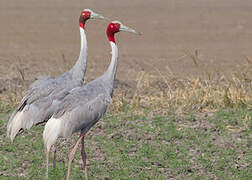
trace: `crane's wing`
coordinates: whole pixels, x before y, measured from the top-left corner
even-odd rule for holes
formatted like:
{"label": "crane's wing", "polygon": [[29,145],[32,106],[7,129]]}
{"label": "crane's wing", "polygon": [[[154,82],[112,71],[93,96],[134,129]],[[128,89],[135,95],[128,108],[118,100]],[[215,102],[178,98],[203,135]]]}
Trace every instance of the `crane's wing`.
{"label": "crane's wing", "polygon": [[32,125],[48,120],[48,119],[52,113],[58,102],[53,104],[53,100],[58,99],[60,100],[69,93],[66,93],[78,84],[71,82],[70,78],[65,75],[65,76],[61,76],[55,79],[49,78],[43,78],[36,81],[29,87],[26,94],[23,98],[18,106],[13,112],[9,120],[7,127],[7,135],[13,140],[20,129],[29,129]]}
{"label": "crane's wing", "polygon": [[[26,94],[22,99],[18,106],[17,107],[12,113],[8,122],[7,127],[7,136],[11,138],[12,142],[13,141],[16,135],[22,127],[27,127],[26,122],[28,122],[28,124],[31,124],[29,118],[32,114],[37,114],[38,110],[39,109],[33,109],[29,111],[29,106],[35,101],[39,98],[49,96],[53,89],[54,88],[47,88],[50,87],[50,82],[52,81],[48,80],[50,81],[44,81],[43,85],[39,86],[31,85]],[[27,113],[21,113],[24,111],[29,112]]]}
{"label": "crane's wing", "polygon": [[48,76],[40,76],[39,78],[30,85],[25,95],[19,104],[17,108],[17,111],[19,111],[23,109],[26,104],[30,104],[37,100],[37,99],[45,97],[50,95],[52,92],[57,86],[59,84],[56,79],[49,78]]}
{"label": "crane's wing", "polygon": [[44,97],[49,96],[49,95],[53,90],[53,84],[54,86],[52,79],[48,78],[44,78],[43,80],[41,79],[37,80],[32,84],[30,86],[26,93],[26,94],[22,99],[18,106],[17,107],[13,112],[9,120],[8,125],[9,127],[9,125],[12,121],[14,117],[17,113],[17,112],[22,111],[24,107],[28,104],[30,104],[40,97]]}
{"label": "crane's wing", "polygon": [[[41,76],[34,82],[30,85],[25,96],[23,98],[17,108],[17,111],[21,111],[24,107],[24,106],[29,105],[35,102],[51,95],[52,95],[51,99],[56,98],[58,94],[60,94],[62,90],[66,89],[66,91],[70,91],[73,87],[81,85],[81,83],[74,82],[71,77],[71,76],[68,72],[59,77],[54,79],[47,76]],[[39,103],[36,104],[39,106]]]}
{"label": "crane's wing", "polygon": [[67,134],[72,134],[81,130],[83,132],[81,133],[86,133],[93,125],[97,123],[100,118],[103,117],[108,107],[112,100],[111,97],[106,94],[99,94],[98,96],[91,100],[87,103],[80,103],[79,106],[74,109],[69,115],[71,116],[71,121],[70,118],[63,124],[67,127],[65,129],[68,131]]}
{"label": "crane's wing", "polygon": [[[111,97],[106,94],[102,93],[92,98],[87,101],[81,101],[77,104],[74,103],[70,105],[73,107],[62,113],[62,111],[58,111],[58,113],[55,113],[52,117],[48,122],[49,124],[60,123],[56,126],[59,126],[58,132],[54,132],[57,136],[69,137],[74,133],[80,131],[82,131],[82,133],[86,133],[105,113],[108,107],[112,100]],[[62,107],[64,106],[59,105]]]}
{"label": "crane's wing", "polygon": [[58,108],[55,109],[54,115],[56,118],[62,116],[64,113],[69,112],[76,107],[79,106],[80,103],[88,103],[88,102],[101,94],[105,94],[106,92],[103,85],[100,83],[95,82],[97,81],[93,81],[88,83],[84,86],[75,88],[70,91],[68,95],[63,98]]}
{"label": "crane's wing", "polygon": [[67,138],[69,137],[74,133],[81,130],[82,133],[86,133],[105,113],[109,104],[111,103],[111,97],[106,94],[99,94],[98,96],[94,98],[87,102],[81,102],[70,111],[66,112],[65,113],[60,115],[60,114],[55,115],[49,119],[50,120],[46,123],[43,135],[44,142],[48,150],[52,146],[50,145],[55,144],[55,143],[58,137],[63,137]]}

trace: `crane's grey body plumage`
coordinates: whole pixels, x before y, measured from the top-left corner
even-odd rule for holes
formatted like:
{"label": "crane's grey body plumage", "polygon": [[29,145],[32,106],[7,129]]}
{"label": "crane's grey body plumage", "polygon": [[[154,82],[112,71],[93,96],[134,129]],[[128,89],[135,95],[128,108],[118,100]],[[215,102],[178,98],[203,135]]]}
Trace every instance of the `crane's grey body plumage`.
{"label": "crane's grey body plumage", "polygon": [[46,124],[43,135],[44,142],[48,150],[50,149],[51,145],[53,145],[58,137],[70,137],[74,133],[80,131],[85,134],[105,113],[108,107],[112,100],[114,79],[116,71],[117,60],[117,56],[118,52],[117,47],[114,43],[111,43],[112,49],[112,59],[108,69],[103,75],[93,81],[89,82],[85,86],[79,87],[73,89],[61,100],[60,104],[55,110],[53,115]]}
{"label": "crane's grey body plumage", "polygon": [[70,90],[76,87],[83,85],[86,68],[87,50],[87,44],[84,29],[80,28],[81,40],[81,50],[79,58],[71,70],[56,78],[51,78],[44,76],[40,78],[31,84],[26,94],[21,101],[17,108],[15,109],[10,118],[7,127],[7,135],[13,140],[20,129],[28,129],[37,124],[48,120],[52,115],[54,111],[64,96],[68,94]]}
{"label": "crane's grey body plumage", "polygon": [[72,90],[69,95],[66,96],[61,103],[54,113],[53,118],[58,119],[62,119],[63,123],[62,132],[61,132],[63,137],[67,137],[71,136],[74,132],[82,131],[84,134],[105,114],[107,108],[111,101],[111,96],[107,93],[103,83],[99,82],[100,81],[96,81],[88,84],[82,88],[77,88]]}

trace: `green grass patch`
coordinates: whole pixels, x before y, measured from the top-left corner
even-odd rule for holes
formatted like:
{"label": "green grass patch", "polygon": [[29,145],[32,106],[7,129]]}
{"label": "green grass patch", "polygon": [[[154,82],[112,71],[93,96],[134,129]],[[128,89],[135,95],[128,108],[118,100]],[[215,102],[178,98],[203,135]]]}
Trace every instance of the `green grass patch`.
{"label": "green grass patch", "polygon": [[[86,135],[86,143],[89,175],[90,179],[167,179],[171,178],[180,179],[252,179],[252,142],[251,138],[252,122],[252,111],[244,109],[237,111],[226,109],[211,114],[197,113],[177,116],[171,113],[166,116],[158,116],[140,115],[128,112],[129,113],[117,115],[108,114]],[[15,139],[14,145],[6,137],[6,127],[10,111],[1,111],[0,116],[0,179],[45,179],[45,160],[44,147],[42,139],[42,134],[44,126],[33,127],[30,131],[26,131]],[[50,170],[49,179],[61,179],[66,178],[68,155],[78,136],[77,134],[68,140],[64,139],[59,139],[57,145],[57,164],[55,170],[50,165]],[[84,179],[84,173],[82,169],[82,162],[79,150],[72,165],[71,179]]]}

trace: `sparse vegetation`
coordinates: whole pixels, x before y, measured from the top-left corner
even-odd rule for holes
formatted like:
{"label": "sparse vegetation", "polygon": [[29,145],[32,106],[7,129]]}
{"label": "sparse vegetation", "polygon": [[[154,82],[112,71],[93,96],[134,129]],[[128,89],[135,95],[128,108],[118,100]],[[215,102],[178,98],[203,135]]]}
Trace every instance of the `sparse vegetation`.
{"label": "sparse vegetation", "polygon": [[[93,128],[88,134],[86,138],[86,143],[88,158],[89,175],[91,179],[163,179],[171,178],[180,179],[186,178],[199,179],[252,179],[251,168],[252,158],[251,146],[252,112],[245,109],[236,111],[231,110],[221,110],[215,113],[192,113],[188,115],[178,116],[174,113],[170,113],[166,116],[151,116],[150,114],[140,115],[127,111],[119,115],[115,115],[110,113]],[[24,179],[44,179],[45,171],[45,160],[41,135],[43,130],[43,126],[35,127],[30,131],[24,133],[16,139],[15,144],[10,144],[9,140],[5,138],[5,128],[9,113],[1,113],[0,128],[1,144],[0,153],[1,159],[0,174],[3,179],[11,179],[15,178]],[[50,171],[50,179],[61,179],[66,176],[68,154],[69,150],[76,140],[77,136],[68,140],[61,139],[57,145],[58,148],[57,165],[56,169]],[[84,179],[84,174],[81,169],[82,164],[79,151],[72,166],[72,179]]]}
{"label": "sparse vegetation", "polygon": [[145,112],[146,108],[151,109],[153,113],[166,115],[168,109],[178,113],[201,112],[214,112],[224,108],[238,109],[243,108],[252,108],[252,64],[248,57],[247,64],[243,65],[235,72],[228,77],[223,76],[217,71],[215,75],[210,73],[205,69],[200,69],[198,58],[199,52],[195,50],[195,53],[187,52],[187,55],[191,57],[198,72],[198,76],[180,79],[169,73],[165,74],[159,71],[155,66],[151,65],[158,72],[160,76],[154,77],[141,71],[138,76],[136,90],[134,90],[134,94],[128,98],[124,96],[125,92],[122,92],[121,95],[115,97],[114,105],[114,109],[119,110],[124,109],[126,104],[132,105],[135,112],[138,113],[141,111]]}
{"label": "sparse vegetation", "polygon": [[[199,73],[199,77],[183,79],[179,79],[172,75],[159,72],[161,76],[154,78],[143,72],[139,73],[136,88],[128,89],[118,88],[115,93],[114,101],[107,114],[88,134],[86,138],[89,174],[91,179],[190,179],[252,179],[252,172],[252,135],[252,83],[251,74],[252,66],[249,59],[243,71],[238,71],[227,78],[219,74],[210,75],[205,71],[200,69],[197,63],[197,56],[199,52],[189,54]],[[5,179],[45,179],[45,158],[42,137],[43,126],[35,127],[19,136],[13,145],[6,137],[6,126],[10,113],[23,95],[28,83],[23,77],[24,71],[19,68],[21,84],[17,80],[9,84],[1,94],[0,115],[0,178]],[[60,140],[58,145],[57,168],[50,171],[50,179],[61,179],[65,177],[66,173],[69,148],[76,142],[76,137],[68,140],[64,139]],[[72,167],[72,179],[85,179],[81,169],[82,165],[79,151]]]}

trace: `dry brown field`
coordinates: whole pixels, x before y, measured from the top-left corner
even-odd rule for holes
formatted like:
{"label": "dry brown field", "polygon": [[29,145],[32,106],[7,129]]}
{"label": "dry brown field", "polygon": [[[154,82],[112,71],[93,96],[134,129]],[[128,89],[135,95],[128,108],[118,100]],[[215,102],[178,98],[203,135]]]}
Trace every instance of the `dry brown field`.
{"label": "dry brown field", "polygon": [[[141,37],[126,33],[121,33],[116,36],[119,48],[119,65],[117,77],[120,81],[129,80],[135,80],[140,70],[152,75],[158,75],[154,67],[158,68],[162,72],[168,72],[180,77],[196,76],[198,72],[187,53],[199,50],[199,64],[205,71],[214,72],[218,71],[227,76],[241,66],[247,63],[246,58],[252,57],[251,45],[252,39],[252,1],[248,0],[239,1],[233,0],[198,0],[192,1],[182,0],[178,1],[172,0],[136,0],[131,2],[122,0],[98,1],[99,0],[68,1],[58,0],[52,1],[46,0],[42,1],[26,0],[12,1],[2,0],[0,4],[0,80],[11,79],[20,76],[16,67],[21,67],[24,71],[26,80],[34,80],[38,75],[46,74],[54,77],[69,69],[75,62],[79,54],[80,42],[78,23],[78,19],[81,9],[88,8],[114,19],[119,20],[143,33]],[[105,35],[105,30],[108,22],[97,20],[87,22],[88,54],[88,60],[87,78],[92,79],[103,73],[110,60],[110,48]]]}

